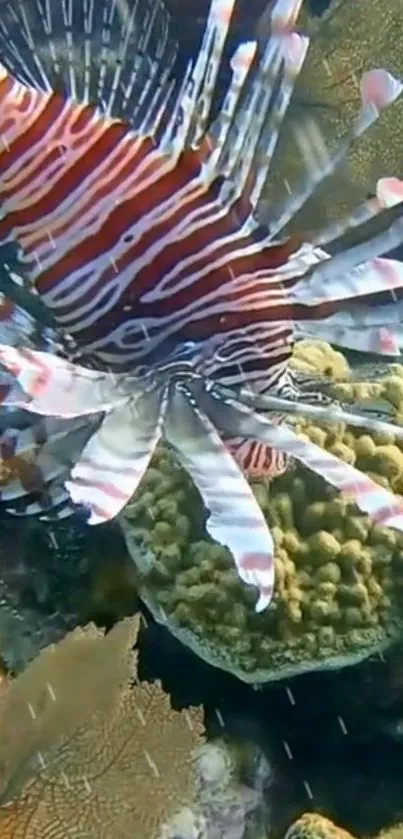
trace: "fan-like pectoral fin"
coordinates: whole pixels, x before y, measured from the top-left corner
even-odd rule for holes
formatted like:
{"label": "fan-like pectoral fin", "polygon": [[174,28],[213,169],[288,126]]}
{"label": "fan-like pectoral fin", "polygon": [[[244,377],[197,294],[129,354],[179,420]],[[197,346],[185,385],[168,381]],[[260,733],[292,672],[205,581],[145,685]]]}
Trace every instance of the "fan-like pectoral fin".
{"label": "fan-like pectoral fin", "polygon": [[18,349],[8,345],[0,344],[0,362],[14,377],[15,387],[4,391],[1,404],[23,408],[31,412],[49,416],[69,418],[105,412],[127,400],[127,394],[119,393],[118,385],[112,374],[100,372],[82,367],[50,353],[39,352],[28,349]]}
{"label": "fan-like pectoral fin", "polygon": [[299,437],[289,428],[283,425],[274,425],[262,415],[255,412],[235,399],[228,397],[225,401],[206,394],[206,403],[209,407],[209,414],[216,421],[218,426],[229,433],[234,431],[252,439],[261,440],[294,458],[325,479],[329,484],[354,501],[362,512],[367,513],[374,522],[403,531],[403,501],[389,491],[381,487],[362,472],[314,444]]}
{"label": "fan-like pectoral fin", "polygon": [[114,409],[107,415],[98,431],[93,435],[85,447],[66,484],[67,489],[74,503],[87,508],[90,513],[88,523],[94,525],[112,519],[118,515],[136,491],[147,468],[162,434],[167,398],[164,391],[156,391],[146,394],[134,394],[131,401]]}
{"label": "fan-like pectoral fin", "polygon": [[233,555],[238,573],[242,580],[258,587],[260,595],[256,607],[257,612],[263,610],[271,601],[274,585],[274,551],[272,538],[262,512],[249,486],[213,424],[193,400],[189,392],[178,389],[172,391],[169,401],[165,431],[166,439],[173,448],[181,464],[192,478],[209,513],[206,528],[212,538],[229,549]]}

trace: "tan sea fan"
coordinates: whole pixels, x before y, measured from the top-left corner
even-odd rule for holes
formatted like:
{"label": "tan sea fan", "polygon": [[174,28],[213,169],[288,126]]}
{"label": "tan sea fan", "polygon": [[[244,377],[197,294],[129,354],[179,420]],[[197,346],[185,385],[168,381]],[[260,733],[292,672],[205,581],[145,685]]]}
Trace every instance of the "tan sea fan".
{"label": "tan sea fan", "polygon": [[92,624],[69,634],[60,643],[43,651],[0,697],[0,836],[4,839],[121,839],[136,836],[142,839],[154,839],[160,828],[184,805],[191,803],[195,790],[194,754],[202,732],[202,711],[194,709],[179,714],[171,709],[169,698],[158,684],[132,684],[137,662],[133,650],[140,622],[137,617],[119,623],[106,635]]}

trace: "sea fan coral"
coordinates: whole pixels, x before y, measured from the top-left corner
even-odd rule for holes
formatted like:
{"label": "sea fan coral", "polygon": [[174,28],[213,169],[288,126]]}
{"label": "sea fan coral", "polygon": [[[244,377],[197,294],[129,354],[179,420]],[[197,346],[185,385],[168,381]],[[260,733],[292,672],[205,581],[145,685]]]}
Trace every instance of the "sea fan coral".
{"label": "sea fan coral", "polygon": [[106,635],[91,625],[70,634],[55,647],[47,648],[0,696],[0,803],[0,836],[39,839],[44,836],[119,839],[138,835],[145,839],[154,839],[159,826],[167,822],[176,809],[192,801],[195,791],[194,753],[203,729],[201,710],[190,710],[181,714],[171,710],[169,699],[158,685],[138,684],[131,688],[135,658],[132,649],[138,630],[138,619],[126,619]]}
{"label": "sea fan coral", "polygon": [[[135,836],[149,839],[242,839],[249,819],[260,817],[264,810],[264,786],[271,769],[260,750],[251,743],[240,748],[223,740],[202,745],[203,715],[202,709],[189,709],[180,713],[173,711],[168,697],[157,683],[151,685],[137,681],[135,644],[140,620],[136,617],[119,622],[107,636],[92,625],[77,629],[56,645],[45,649],[21,675],[0,692],[0,836],[9,839],[42,839],[46,836],[63,839],[131,839]],[[245,754],[248,774],[245,780]]]}

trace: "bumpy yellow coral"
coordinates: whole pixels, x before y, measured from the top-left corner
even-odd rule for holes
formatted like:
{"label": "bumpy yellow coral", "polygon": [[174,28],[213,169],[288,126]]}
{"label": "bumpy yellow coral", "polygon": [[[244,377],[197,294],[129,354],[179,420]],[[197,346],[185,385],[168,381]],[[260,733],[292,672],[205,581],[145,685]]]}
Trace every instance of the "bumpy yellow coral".
{"label": "bumpy yellow coral", "polygon": [[[341,497],[318,476],[300,465],[293,465],[289,472],[268,484],[264,479],[251,485],[272,532],[275,545],[276,583],[273,603],[263,614],[255,614],[256,590],[243,584],[238,578],[230,553],[206,537],[202,504],[189,479],[165,450],[160,450],[144,480],[140,491],[121,519],[131,553],[141,571],[140,593],[160,620],[166,620],[174,633],[208,660],[250,681],[269,680],[311,669],[338,666],[356,661],[389,644],[400,632],[403,588],[403,536],[398,532],[373,523],[353,504]],[[298,419],[299,432],[368,474],[381,485],[403,494],[403,441],[388,433],[369,434],[364,430],[347,428],[343,422],[316,424]],[[391,378],[403,381],[403,369],[394,364]]]}
{"label": "bumpy yellow coral", "polygon": [[[351,833],[337,825],[329,819],[317,813],[306,813],[296,820],[286,832],[284,839],[356,839]],[[378,835],[377,839],[400,839],[403,835],[403,824],[397,824],[383,831]]]}
{"label": "bumpy yellow coral", "polygon": [[348,364],[342,353],[335,350],[325,341],[313,339],[307,339],[297,343],[293,352],[292,365],[295,369],[302,373],[311,374],[319,374],[330,378],[335,381],[348,379],[350,376],[350,369]]}
{"label": "bumpy yellow coral", "polygon": [[306,813],[295,822],[291,826],[286,832],[285,839],[354,839],[353,835],[336,825],[330,820],[320,814],[312,813]]}
{"label": "bumpy yellow coral", "polygon": [[[245,585],[239,580],[230,555],[226,549],[214,544],[205,536],[200,500],[195,497],[189,481],[164,450],[155,458],[154,467],[160,474],[160,482],[154,484],[154,472],[145,476],[141,493],[127,510],[122,522],[131,552],[141,569],[141,594],[160,619],[167,620],[173,631],[205,658],[250,680],[267,680],[310,669],[340,665],[362,658],[389,642],[397,631],[403,581],[403,540],[398,532],[371,523],[354,505],[336,496],[319,477],[298,466],[269,485],[261,482],[254,488],[272,530],[276,549],[276,584],[273,605],[260,615],[255,614],[256,590]],[[170,502],[176,505],[177,521],[187,520],[187,525],[176,538],[174,525],[170,531],[171,542],[161,542],[161,532],[165,532],[167,509],[161,510],[157,521],[154,512],[157,502],[150,489],[164,484],[170,476]]]}

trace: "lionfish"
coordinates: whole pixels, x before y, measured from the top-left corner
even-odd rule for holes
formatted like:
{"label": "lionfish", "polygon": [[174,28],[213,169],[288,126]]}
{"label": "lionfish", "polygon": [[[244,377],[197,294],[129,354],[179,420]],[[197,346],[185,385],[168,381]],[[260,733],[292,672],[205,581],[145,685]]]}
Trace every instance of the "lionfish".
{"label": "lionfish", "polygon": [[[240,43],[231,58],[229,85],[217,107],[216,87],[236,0],[212,0],[199,52],[179,76],[173,70],[177,55],[160,3],[143,0],[2,0],[0,24],[0,242],[17,244],[20,279],[10,269],[3,299],[0,354],[3,433],[0,443],[3,462],[36,451],[31,473],[12,477],[1,495],[11,509],[27,493],[26,513],[43,513],[45,503],[64,513],[83,508],[91,525],[115,518],[134,494],[160,441],[164,439],[197,487],[206,508],[208,534],[231,551],[241,579],[259,588],[258,611],[270,604],[274,583],[273,538],[245,476],[252,471],[272,475],[290,456],[316,472],[378,522],[403,530],[403,504],[353,467],[297,436],[291,425],[278,419],[296,411],[324,418],[346,417],[352,424],[386,428],[388,423],[321,404],[305,404],[288,364],[296,334],[301,328],[361,349],[384,353],[396,352],[403,270],[399,262],[379,256],[403,242],[403,185],[394,177],[379,181],[376,194],[347,219],[306,241],[286,237],[286,226],[323,179],[334,171],[355,141],[401,93],[403,85],[382,68],[366,72],[360,80],[361,108],[355,120],[322,167],[313,168],[287,201],[271,208],[266,224],[260,223],[256,213],[283,123],[310,41],[295,28],[302,0],[279,0],[269,5],[270,31],[265,43],[250,40]],[[39,309],[35,315],[24,309],[24,291]],[[30,496],[39,474],[44,495]],[[16,428],[17,411],[32,420]]]}

